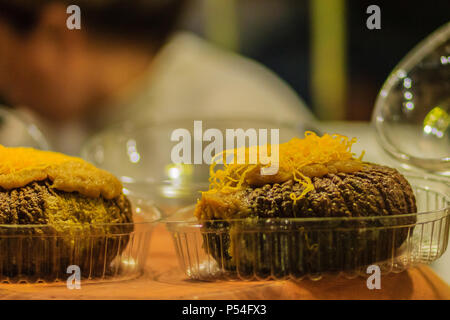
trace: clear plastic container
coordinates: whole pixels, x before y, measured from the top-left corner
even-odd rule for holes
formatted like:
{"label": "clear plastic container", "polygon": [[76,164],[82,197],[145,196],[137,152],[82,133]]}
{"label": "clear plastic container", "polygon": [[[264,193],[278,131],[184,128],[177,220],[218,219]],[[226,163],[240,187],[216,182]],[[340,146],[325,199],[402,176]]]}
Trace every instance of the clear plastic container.
{"label": "clear plastic container", "polygon": [[445,177],[450,177],[450,22],[436,31],[416,46],[394,69],[382,87],[377,98],[372,118],[380,144],[387,153],[401,164],[405,169],[422,170]]}
{"label": "clear plastic container", "polygon": [[306,277],[315,280],[331,275],[340,275],[350,278],[363,274],[367,275],[366,270],[369,265],[378,265],[383,273],[399,272],[422,263],[428,264],[440,257],[445,252],[448,243],[450,216],[450,198],[448,185],[434,180],[408,175],[417,199],[418,213],[405,215],[356,218],[319,218],[261,219],[257,220],[243,219],[223,221],[216,220],[199,223],[193,216],[193,207],[182,209],[167,221],[167,226],[172,235],[181,267],[189,278],[200,280],[233,279],[246,280],[294,279],[300,280]]}
{"label": "clear plastic container", "polygon": [[[44,150],[49,150],[50,148],[49,144],[39,129],[34,124],[29,122],[13,109],[0,105],[0,144],[4,146],[13,147],[21,146],[26,147],[31,147]],[[14,131],[14,135],[10,133]]]}
{"label": "clear plastic container", "polygon": [[[158,123],[137,124],[127,122],[107,129],[89,139],[83,147],[81,154],[83,158],[97,166],[110,172],[117,176],[128,190],[139,196],[151,198],[165,213],[169,215],[180,208],[192,204],[200,195],[199,191],[208,189],[209,165],[202,160],[202,164],[175,164],[171,158],[172,150],[179,142],[170,140],[174,131],[180,128],[186,129],[194,141],[197,137],[194,128],[194,119],[182,119]],[[253,129],[279,129],[279,136],[280,142],[285,142],[296,136],[303,135],[304,130],[313,130],[317,131],[312,123],[297,124],[263,120],[255,119],[202,119],[202,132],[212,128],[216,129],[226,138],[226,129],[239,128],[244,130]],[[203,150],[210,142],[204,140],[201,144]],[[191,156],[195,154],[194,143],[191,143]]]}
{"label": "clear plastic container", "polygon": [[133,207],[133,223],[86,224],[30,225],[0,225],[0,283],[58,283],[65,284],[68,277],[74,274],[74,270],[68,270],[69,266],[74,265],[79,267],[82,283],[91,282],[125,280],[137,277],[142,273],[148,257],[150,238],[154,227],[161,217],[160,212],[149,202],[142,199],[134,199],[130,197]]}

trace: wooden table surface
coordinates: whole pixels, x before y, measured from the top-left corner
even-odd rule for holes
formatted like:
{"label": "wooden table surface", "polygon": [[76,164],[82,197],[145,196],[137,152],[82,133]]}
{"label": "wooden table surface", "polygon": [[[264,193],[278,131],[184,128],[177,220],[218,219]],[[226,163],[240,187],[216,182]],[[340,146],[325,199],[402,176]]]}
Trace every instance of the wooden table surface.
{"label": "wooden table surface", "polygon": [[150,256],[145,274],[137,279],[124,281],[93,284],[81,284],[81,290],[68,290],[65,285],[0,284],[0,299],[7,299],[450,299],[450,287],[445,283],[427,266],[423,266],[398,274],[393,274],[381,277],[381,290],[368,290],[366,284],[366,278],[358,278],[350,280],[340,278],[336,279],[323,279],[319,281],[302,280],[298,282],[290,281],[272,281],[260,282],[228,281],[206,282],[187,280],[183,272],[179,269],[172,241],[164,226],[160,225],[155,229],[150,250]]}

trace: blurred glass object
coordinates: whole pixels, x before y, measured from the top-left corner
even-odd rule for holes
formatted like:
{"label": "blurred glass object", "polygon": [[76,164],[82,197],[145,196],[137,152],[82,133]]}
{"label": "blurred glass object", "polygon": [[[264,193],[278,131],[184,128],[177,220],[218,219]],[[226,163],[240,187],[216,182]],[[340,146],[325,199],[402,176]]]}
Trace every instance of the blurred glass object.
{"label": "blurred glass object", "polygon": [[[139,197],[152,200],[164,210],[166,214],[179,207],[191,204],[197,200],[200,195],[199,191],[207,191],[209,184],[209,164],[181,164],[173,163],[171,157],[172,148],[180,142],[171,140],[172,133],[175,129],[182,128],[187,129],[191,136],[191,159],[194,159],[194,120],[180,120],[143,126],[127,123],[108,129],[90,138],[82,149],[82,157],[97,166],[113,173],[121,180],[126,190]],[[296,136],[302,136],[306,130],[317,131],[313,125],[306,124],[300,125],[254,120],[202,120],[202,135],[209,128],[219,129],[225,139],[225,129],[269,129],[279,129],[279,135],[280,143],[285,142]],[[203,139],[201,145],[203,151],[211,142]]]}
{"label": "blurred glass object", "polygon": [[43,150],[47,150],[50,149],[48,143],[38,128],[33,124],[28,122],[20,117],[17,113],[12,110],[2,106],[0,106],[0,144],[4,146],[13,147],[21,146],[26,147],[31,147]]}
{"label": "blurred glass object", "polygon": [[381,89],[376,102],[372,120],[375,125],[382,147],[391,155],[403,163],[405,167],[415,167],[440,175],[450,176],[450,43],[450,23],[447,23],[424,40],[408,54],[392,72]]}

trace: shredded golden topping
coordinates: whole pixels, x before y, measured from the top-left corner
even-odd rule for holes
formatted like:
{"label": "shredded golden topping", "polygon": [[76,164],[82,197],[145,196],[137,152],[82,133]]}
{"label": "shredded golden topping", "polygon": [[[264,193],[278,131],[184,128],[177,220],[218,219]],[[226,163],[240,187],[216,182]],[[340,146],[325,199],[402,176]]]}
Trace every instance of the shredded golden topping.
{"label": "shredded golden topping", "polygon": [[15,173],[20,171],[33,169],[42,170],[47,168],[52,165],[57,165],[69,161],[82,161],[81,159],[54,152],[46,151],[41,151],[30,148],[19,147],[15,148],[5,147],[0,145],[0,175]]}
{"label": "shredded golden topping", "polygon": [[[227,193],[234,192],[246,186],[259,186],[269,183],[281,183],[292,179],[305,186],[300,196],[296,197],[294,193],[290,197],[295,201],[303,197],[314,188],[310,177],[325,175],[330,172],[348,172],[357,171],[362,168],[362,159],[364,152],[357,160],[351,151],[352,145],[356,142],[356,138],[349,139],[345,136],[337,134],[325,134],[321,137],[312,132],[308,131],[303,139],[295,138],[286,143],[277,145],[279,149],[279,155],[278,172],[271,175],[261,175],[261,168],[267,168],[274,163],[262,164],[258,146],[243,149],[239,148],[232,150],[227,150],[217,156],[222,156],[223,164],[223,169],[214,170],[217,163],[213,163],[210,168],[210,187],[209,194],[219,192]],[[230,154],[235,156],[233,163],[227,163],[226,159]],[[256,162],[250,161],[252,152],[256,152],[257,156]],[[273,146],[267,145],[263,147],[271,154]]]}
{"label": "shredded golden topping", "polygon": [[0,188],[8,190],[22,187],[34,181],[42,181],[48,179],[53,182],[53,187],[60,190],[68,192],[78,192],[84,195],[92,197],[97,197],[101,195],[108,199],[116,197],[121,194],[122,187],[120,182],[113,175],[90,164],[82,159],[65,155],[60,153],[36,150],[31,148],[22,148],[24,147],[11,148],[0,145]]}

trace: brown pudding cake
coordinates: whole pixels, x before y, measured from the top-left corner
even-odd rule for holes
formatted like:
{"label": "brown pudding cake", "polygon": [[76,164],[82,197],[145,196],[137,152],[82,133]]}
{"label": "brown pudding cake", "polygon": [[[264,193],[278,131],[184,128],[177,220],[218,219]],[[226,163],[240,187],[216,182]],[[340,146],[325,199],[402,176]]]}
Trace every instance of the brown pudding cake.
{"label": "brown pudding cake", "polygon": [[211,169],[210,190],[204,192],[195,209],[195,215],[202,224],[204,247],[224,269],[244,275],[262,277],[299,276],[324,272],[352,271],[362,267],[394,257],[414,225],[416,217],[408,214],[417,212],[415,197],[409,182],[396,169],[362,161],[362,156],[356,159],[351,151],[352,144],[357,140],[338,135],[325,135],[320,137],[311,132],[307,132],[304,139],[295,138],[284,144],[279,144],[279,171],[273,176],[261,175],[261,164],[225,164],[223,168],[215,171]]}
{"label": "brown pudding cake", "polygon": [[70,265],[78,265],[84,278],[94,278],[107,275],[113,259],[123,251],[128,241],[128,234],[133,231],[131,204],[122,192],[122,184],[112,175],[80,159],[53,152],[40,151],[28,148],[7,148],[0,145],[0,277],[2,281],[12,281],[23,278],[38,280],[67,279],[66,269]]}

